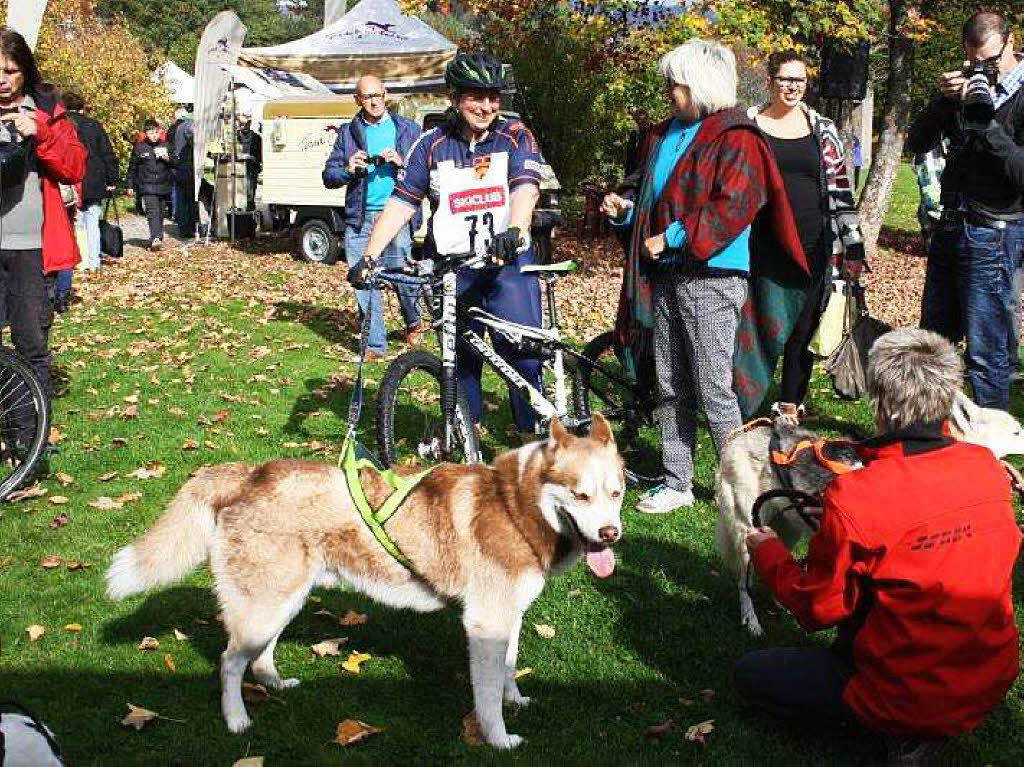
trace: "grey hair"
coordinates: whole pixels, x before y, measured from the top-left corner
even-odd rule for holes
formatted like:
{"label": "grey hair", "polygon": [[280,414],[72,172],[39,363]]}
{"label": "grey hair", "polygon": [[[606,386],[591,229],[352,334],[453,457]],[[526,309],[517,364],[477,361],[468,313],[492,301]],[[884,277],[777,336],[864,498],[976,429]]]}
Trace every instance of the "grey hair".
{"label": "grey hair", "polygon": [[896,430],[917,422],[934,422],[948,417],[955,397],[962,387],[963,367],[960,357],[951,343],[938,333],[916,328],[902,328],[888,332],[876,340],[869,353],[867,373],[867,392],[874,406],[880,428],[887,430]]}
{"label": "grey hair", "polygon": [[658,64],[659,71],[669,84],[688,86],[694,105],[702,118],[721,110],[735,106],[737,102],[737,69],[735,56],[731,49],[715,41],[693,38],[687,42],[663,55]]}

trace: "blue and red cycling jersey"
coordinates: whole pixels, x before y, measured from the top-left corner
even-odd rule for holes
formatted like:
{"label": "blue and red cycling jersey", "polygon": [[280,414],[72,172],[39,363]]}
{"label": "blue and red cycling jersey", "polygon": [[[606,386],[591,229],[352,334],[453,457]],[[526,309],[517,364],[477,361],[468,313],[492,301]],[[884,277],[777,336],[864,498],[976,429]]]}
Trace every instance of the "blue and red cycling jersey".
{"label": "blue and red cycling jersey", "polygon": [[423,133],[412,147],[404,169],[400,172],[392,197],[412,207],[418,207],[425,197],[430,196],[432,208],[436,208],[438,197],[437,167],[439,162],[452,161],[456,168],[481,167],[489,163],[490,156],[505,153],[508,157],[508,185],[510,192],[526,182],[540,186],[542,161],[538,145],[532,134],[521,121],[498,119],[484,139],[471,145],[454,124],[446,124]]}

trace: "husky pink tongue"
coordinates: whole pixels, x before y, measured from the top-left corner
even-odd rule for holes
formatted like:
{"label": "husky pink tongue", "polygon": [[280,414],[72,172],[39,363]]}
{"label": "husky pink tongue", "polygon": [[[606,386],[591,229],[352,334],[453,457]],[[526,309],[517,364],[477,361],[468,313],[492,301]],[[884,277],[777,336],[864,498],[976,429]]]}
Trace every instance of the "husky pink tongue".
{"label": "husky pink tongue", "polygon": [[591,544],[587,544],[586,551],[586,558],[587,564],[591,571],[599,578],[605,578],[610,576],[613,572],[616,564],[614,553],[611,548],[604,546],[599,546]]}

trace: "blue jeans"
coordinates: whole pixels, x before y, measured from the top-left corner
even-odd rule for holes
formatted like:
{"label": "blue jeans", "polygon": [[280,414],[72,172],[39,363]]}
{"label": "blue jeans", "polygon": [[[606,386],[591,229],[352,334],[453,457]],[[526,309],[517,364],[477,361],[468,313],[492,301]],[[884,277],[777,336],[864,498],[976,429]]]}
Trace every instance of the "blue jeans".
{"label": "blue jeans", "polygon": [[81,209],[81,220],[85,230],[87,241],[86,252],[82,253],[82,267],[87,270],[99,268],[101,264],[101,242],[99,224],[102,214],[102,204],[98,202],[91,202]]}
{"label": "blue jeans", "polygon": [[963,225],[959,241],[959,262],[960,298],[963,311],[967,350],[965,357],[967,379],[971,386],[975,401],[981,406],[1006,410],[1009,405],[1009,383],[1012,366],[1010,354],[1014,323],[1012,318],[1014,273],[1021,260],[1021,252],[1024,247],[1024,221],[1010,223],[1005,229],[967,223]]}
{"label": "blue jeans", "polygon": [[[382,354],[386,351],[386,331],[384,322],[382,297],[379,290],[355,290],[361,318],[370,306],[370,323],[367,349]],[[366,211],[361,229],[349,226],[345,229],[345,256],[350,268],[362,260],[373,225],[381,211]],[[377,263],[388,268],[399,268],[404,266],[411,253],[411,234],[409,226],[404,226],[380,256]],[[410,286],[396,287],[401,312],[407,329],[419,325],[420,313],[416,303],[417,288]]]}
{"label": "blue jeans", "polygon": [[[534,327],[541,327],[542,319],[540,286],[536,275],[519,273],[519,266],[536,263],[532,246],[513,263],[497,269],[462,269],[457,275],[457,295],[460,308],[477,306],[490,313],[512,322]],[[466,394],[473,422],[479,422],[482,411],[482,398],[481,385],[482,361],[461,338],[457,343],[457,375],[459,388]],[[540,389],[542,364],[539,358],[522,354],[508,341],[498,334],[492,334],[491,339],[496,351],[512,364],[513,368],[535,388]],[[510,386],[509,393],[514,422],[519,431],[533,431],[536,423],[536,413],[526,400]],[[482,336],[485,326],[474,320],[468,326]]]}

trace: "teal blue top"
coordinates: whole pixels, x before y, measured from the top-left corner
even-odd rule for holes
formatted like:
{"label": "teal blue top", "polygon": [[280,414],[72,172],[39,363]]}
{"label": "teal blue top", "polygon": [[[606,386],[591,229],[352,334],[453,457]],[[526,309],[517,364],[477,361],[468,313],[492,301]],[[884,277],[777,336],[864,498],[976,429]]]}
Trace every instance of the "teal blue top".
{"label": "teal blue top", "polygon": [[[391,164],[381,164],[369,167],[366,203],[367,211],[382,211],[394,188],[397,176],[397,168]],[[379,155],[387,148],[395,149],[397,138],[397,131],[395,123],[386,111],[381,120],[375,124],[365,123],[367,154],[371,156]]]}
{"label": "teal blue top", "polygon": [[[659,199],[674,169],[691,145],[699,130],[702,120],[686,126],[677,118],[672,120],[660,144],[653,171],[653,200]],[[749,248],[750,230],[749,226],[719,253],[706,262],[707,266],[720,269],[748,272],[750,259]],[[683,263],[685,259],[680,251],[686,243],[687,233],[681,221],[675,221],[665,230],[666,250],[659,259],[659,263],[667,265]],[[627,226],[632,223],[634,211],[631,207],[624,219],[614,222],[617,226]]]}

